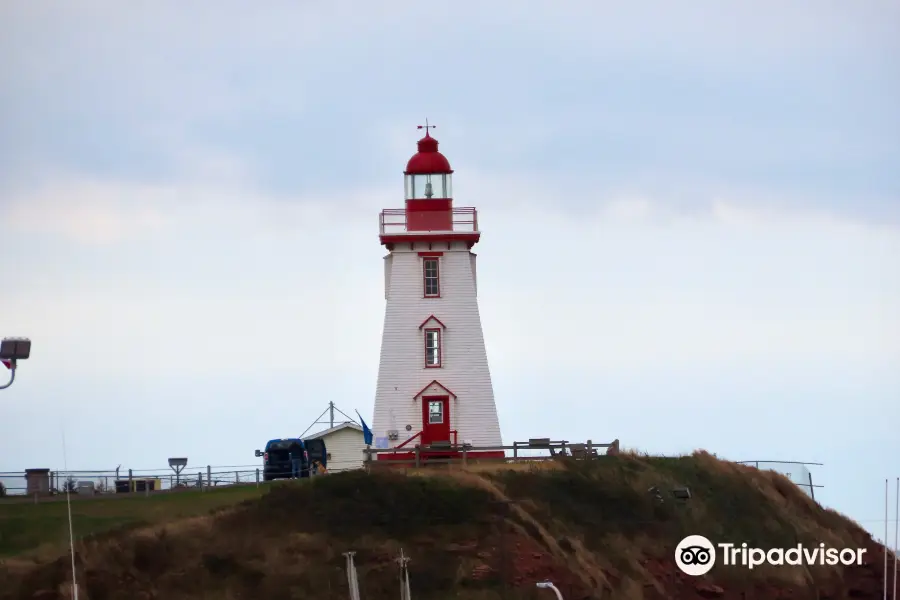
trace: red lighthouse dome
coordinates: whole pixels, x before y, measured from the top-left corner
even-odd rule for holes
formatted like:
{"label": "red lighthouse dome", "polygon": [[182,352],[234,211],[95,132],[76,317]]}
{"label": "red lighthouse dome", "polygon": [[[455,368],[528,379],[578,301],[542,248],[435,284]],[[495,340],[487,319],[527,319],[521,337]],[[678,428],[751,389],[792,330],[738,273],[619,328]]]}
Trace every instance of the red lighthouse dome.
{"label": "red lighthouse dome", "polygon": [[406,175],[422,174],[449,174],[453,173],[448,160],[442,153],[438,151],[438,141],[429,134],[427,130],[425,136],[417,142],[418,152],[409,159],[405,172]]}

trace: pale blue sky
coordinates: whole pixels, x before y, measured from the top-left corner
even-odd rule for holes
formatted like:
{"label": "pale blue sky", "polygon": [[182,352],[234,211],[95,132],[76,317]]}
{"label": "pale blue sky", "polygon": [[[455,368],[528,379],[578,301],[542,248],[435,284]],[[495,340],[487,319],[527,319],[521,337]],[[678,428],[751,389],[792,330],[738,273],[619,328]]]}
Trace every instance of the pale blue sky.
{"label": "pale blue sky", "polygon": [[704,448],[731,459],[816,460],[821,500],[879,530],[884,479],[900,472],[900,57],[900,8],[891,1],[567,2],[342,3],[273,2],[254,10],[235,0],[190,10],[175,2],[83,2],[67,5],[12,0],[0,5],[0,239],[6,249],[0,268],[0,335],[32,336],[35,350],[12,389],[0,392],[0,471],[62,466],[60,430],[64,421],[71,468],[164,468],[167,456],[188,455],[192,464],[250,464],[253,450],[268,438],[301,433],[331,399],[346,411],[371,416],[384,304],[377,212],[402,205],[402,170],[428,115],[455,170],[455,202],[480,210],[479,293],[504,438],[621,439],[624,445],[662,454]]}

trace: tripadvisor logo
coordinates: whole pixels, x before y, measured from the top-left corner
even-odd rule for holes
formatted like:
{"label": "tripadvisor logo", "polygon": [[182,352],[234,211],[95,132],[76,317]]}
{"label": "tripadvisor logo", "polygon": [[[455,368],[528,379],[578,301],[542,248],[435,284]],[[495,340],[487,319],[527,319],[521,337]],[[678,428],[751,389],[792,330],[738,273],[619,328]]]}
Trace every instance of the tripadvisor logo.
{"label": "tripadvisor logo", "polygon": [[775,548],[767,550],[751,547],[747,544],[721,543],[715,545],[704,536],[692,535],[683,539],[675,549],[675,561],[681,571],[692,576],[700,576],[709,572],[717,562],[717,555],[721,556],[721,564],[728,566],[740,566],[751,569],[764,564],[779,566],[784,565],[862,565],[865,548],[853,549],[849,548],[839,549],[827,547],[821,542],[817,547],[807,548],[799,544],[789,548]]}
{"label": "tripadvisor logo", "polygon": [[685,573],[692,576],[704,575],[712,569],[716,561],[716,550],[712,543],[704,536],[692,535],[683,539],[675,549],[675,558],[677,566]]}

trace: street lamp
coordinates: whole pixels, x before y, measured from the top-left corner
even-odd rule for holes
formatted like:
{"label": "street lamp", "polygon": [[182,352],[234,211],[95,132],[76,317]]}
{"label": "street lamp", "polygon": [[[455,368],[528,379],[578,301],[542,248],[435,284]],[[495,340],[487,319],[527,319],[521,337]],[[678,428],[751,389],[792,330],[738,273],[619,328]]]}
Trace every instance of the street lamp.
{"label": "street lamp", "polygon": [[169,458],[168,463],[171,469],[175,472],[176,478],[176,487],[180,485],[180,474],[187,464],[189,460],[185,457],[181,458]]}
{"label": "street lamp", "polygon": [[537,582],[536,585],[539,588],[544,588],[553,590],[556,596],[557,600],[563,600],[563,597],[560,591],[552,582],[548,581],[544,581],[542,582]]}
{"label": "street lamp", "polygon": [[27,338],[4,338],[0,343],[0,359],[12,373],[9,382],[4,385],[0,385],[0,390],[10,387],[14,383],[17,364],[17,360],[24,360],[29,358],[30,354],[31,341]]}

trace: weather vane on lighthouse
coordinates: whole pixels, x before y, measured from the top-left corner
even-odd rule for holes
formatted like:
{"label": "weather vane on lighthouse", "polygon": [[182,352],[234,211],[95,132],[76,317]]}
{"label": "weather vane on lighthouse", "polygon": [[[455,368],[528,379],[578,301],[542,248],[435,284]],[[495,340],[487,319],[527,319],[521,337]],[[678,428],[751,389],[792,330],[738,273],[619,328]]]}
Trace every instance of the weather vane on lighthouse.
{"label": "weather vane on lighthouse", "polygon": [[429,135],[429,131],[427,130],[431,129],[436,128],[436,126],[428,124],[428,119],[426,118],[424,127],[423,125],[419,125],[418,124],[417,129],[426,129],[426,135]]}

